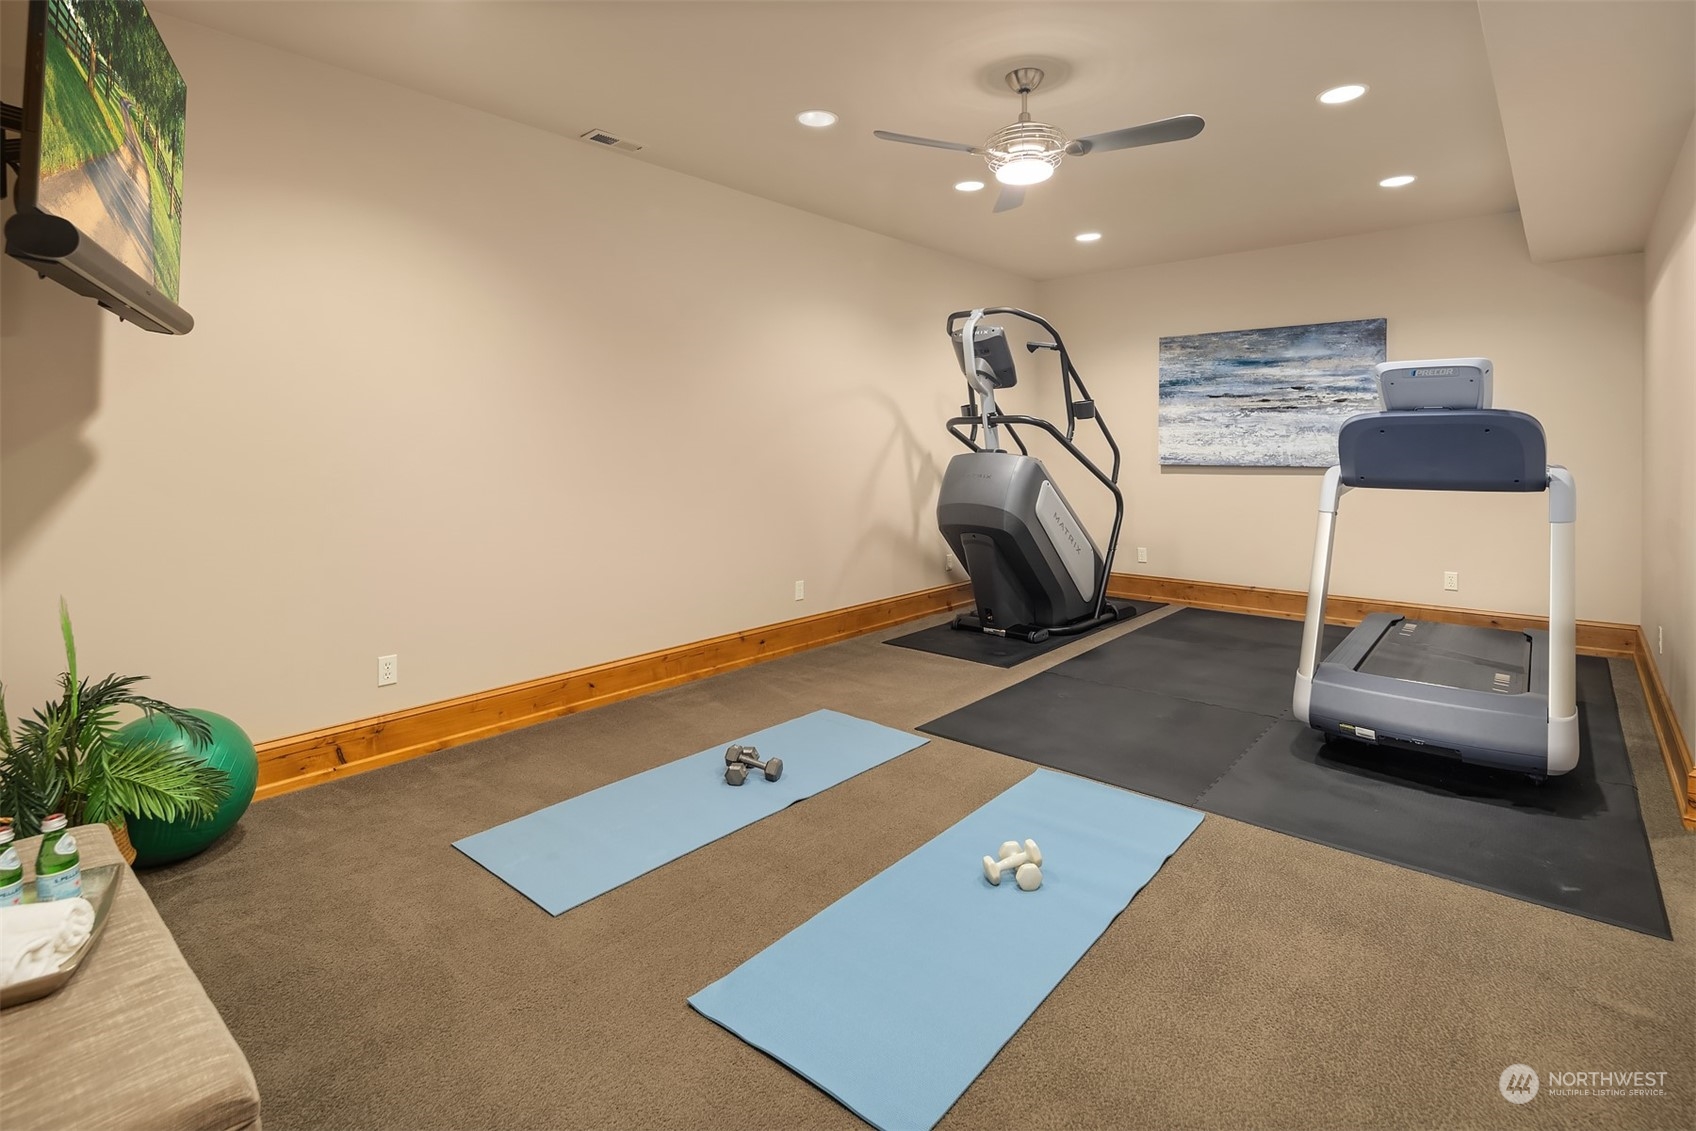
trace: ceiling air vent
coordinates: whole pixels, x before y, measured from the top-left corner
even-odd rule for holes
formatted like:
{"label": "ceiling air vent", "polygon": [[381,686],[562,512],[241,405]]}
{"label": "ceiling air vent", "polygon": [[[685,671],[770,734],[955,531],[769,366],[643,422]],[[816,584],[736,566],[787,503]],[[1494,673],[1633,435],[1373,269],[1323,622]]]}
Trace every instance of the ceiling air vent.
{"label": "ceiling air vent", "polygon": [[581,139],[593,144],[624,152],[637,152],[644,148],[642,144],[615,136],[606,131],[597,129],[592,129],[580,135]]}

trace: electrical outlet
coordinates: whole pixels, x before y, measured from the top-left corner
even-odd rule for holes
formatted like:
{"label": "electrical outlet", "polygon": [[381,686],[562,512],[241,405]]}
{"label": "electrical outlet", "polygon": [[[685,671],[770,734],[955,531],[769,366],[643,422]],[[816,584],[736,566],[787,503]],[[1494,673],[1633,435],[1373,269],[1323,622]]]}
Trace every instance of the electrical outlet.
{"label": "electrical outlet", "polygon": [[1458,591],[1459,587],[1457,571],[1444,571],[1443,587],[1445,591]]}
{"label": "electrical outlet", "polygon": [[1657,626],[1657,655],[1664,655],[1664,626]]}
{"label": "electrical outlet", "polygon": [[943,567],[946,572],[952,573],[956,571],[958,567],[957,561],[954,555],[951,551],[947,551],[944,556]]}
{"label": "electrical outlet", "polygon": [[398,655],[388,655],[378,657],[378,673],[377,682],[378,686],[386,686],[398,684]]}
{"label": "electrical outlet", "polygon": [[1142,564],[1146,564],[1149,560],[1147,547],[1140,546],[1136,548],[1136,561]]}
{"label": "electrical outlet", "polygon": [[796,580],[794,587],[794,600],[799,601],[804,600],[805,594],[805,584],[804,580]]}

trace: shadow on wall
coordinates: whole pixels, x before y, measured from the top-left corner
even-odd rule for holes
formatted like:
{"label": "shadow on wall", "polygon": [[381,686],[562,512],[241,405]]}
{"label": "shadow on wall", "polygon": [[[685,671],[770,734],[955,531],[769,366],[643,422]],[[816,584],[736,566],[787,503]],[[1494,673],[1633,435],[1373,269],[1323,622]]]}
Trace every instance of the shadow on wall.
{"label": "shadow on wall", "polygon": [[[838,571],[835,580],[838,584],[854,573],[855,564],[880,549],[879,560],[891,560],[890,551],[933,571],[940,569],[943,543],[935,523],[934,501],[942,480],[942,468],[935,453],[919,439],[894,398],[884,394],[871,394],[870,398],[889,419],[884,442],[869,465],[855,501],[861,512],[875,514],[877,507],[877,483],[882,471],[891,459],[899,458],[908,501],[904,515],[875,516]],[[936,552],[927,556],[921,547],[934,543]]]}
{"label": "shadow on wall", "polygon": [[94,303],[36,275],[21,263],[0,255],[0,469],[0,567],[12,560],[56,507],[95,464],[95,452],[82,435],[83,426],[99,411],[102,320],[113,318]]}

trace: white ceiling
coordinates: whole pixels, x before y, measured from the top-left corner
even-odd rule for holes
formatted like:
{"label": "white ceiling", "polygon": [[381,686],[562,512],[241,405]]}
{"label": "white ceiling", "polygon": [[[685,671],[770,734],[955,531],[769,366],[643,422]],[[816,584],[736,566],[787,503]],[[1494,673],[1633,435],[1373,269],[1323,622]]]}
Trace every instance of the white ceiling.
{"label": "white ceiling", "polygon": [[1524,226],[1533,251],[1539,259],[1563,259],[1640,250],[1689,125],[1696,91],[1696,3],[1532,3],[1486,0],[1480,10]]}
{"label": "white ceiling", "polygon": [[[643,161],[1037,279],[1245,250],[1511,209],[1535,199],[1538,221],[1573,247],[1638,248],[1691,112],[1690,51],[1588,50],[1623,26],[1639,47],[1670,25],[1620,14],[1646,7],[1687,19],[1692,3],[1491,3],[1488,52],[1478,5],[1468,0],[1290,2],[813,2],[809,0],[624,2],[151,0],[150,8],[574,138],[594,127],[644,143],[640,154],[598,153],[598,159]],[[1000,75],[1027,62],[1047,67],[1051,77],[1032,99],[1033,115],[1076,137],[1187,112],[1205,117],[1208,128],[1194,140],[1070,159],[1016,211],[992,215],[994,188],[967,196],[951,185],[984,172],[978,157],[875,140],[873,128],[977,144],[1018,113]],[[1559,162],[1572,101],[1535,61],[1552,43],[1589,62],[1581,94],[1609,130],[1614,175],[1586,194],[1584,208],[1545,207],[1552,180],[1583,160]],[[1319,91],[1350,80],[1371,85],[1367,98],[1340,108],[1317,104]],[[1558,20],[1520,19],[1519,9],[1594,9],[1567,39]],[[840,114],[838,125],[819,132],[796,125],[795,112],[820,106]],[[1621,112],[1672,90],[1651,123]],[[1382,190],[1377,180],[1404,171],[1420,177],[1409,189]],[[1071,238],[1086,229],[1105,233],[1099,244],[1079,245]]]}

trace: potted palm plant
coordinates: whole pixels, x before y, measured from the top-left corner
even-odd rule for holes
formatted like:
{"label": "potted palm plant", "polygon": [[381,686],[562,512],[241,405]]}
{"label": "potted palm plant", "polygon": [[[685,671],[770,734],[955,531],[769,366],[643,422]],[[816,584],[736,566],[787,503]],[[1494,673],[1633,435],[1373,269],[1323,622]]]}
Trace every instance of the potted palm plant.
{"label": "potted palm plant", "polygon": [[96,822],[109,824],[127,859],[135,858],[123,826],[129,815],[166,821],[210,819],[228,791],[228,774],[188,758],[174,745],[155,738],[125,739],[119,736],[120,712],[127,709],[166,716],[199,747],[211,739],[207,722],[193,714],[134,690],[147,677],[109,675],[95,682],[79,676],[72,628],[66,605],[61,600],[60,619],[68,669],[60,677],[57,695],[28,718],[20,718],[15,735],[0,687],[0,815],[11,817],[17,836],[34,836],[48,813],[63,812],[71,824]]}

